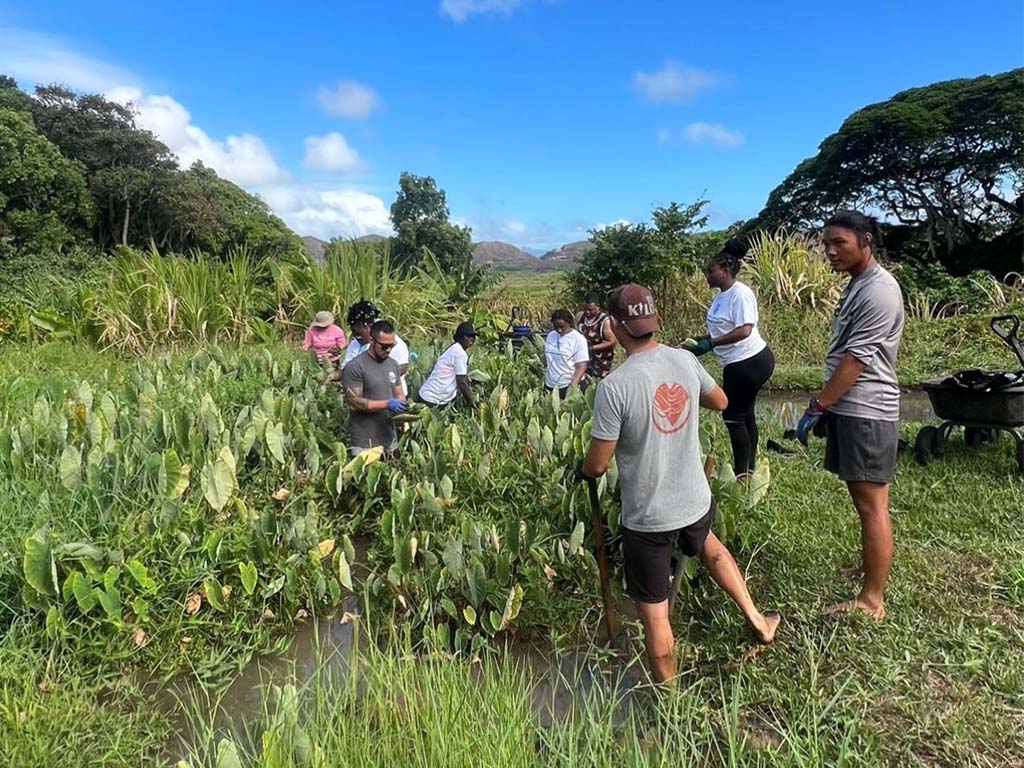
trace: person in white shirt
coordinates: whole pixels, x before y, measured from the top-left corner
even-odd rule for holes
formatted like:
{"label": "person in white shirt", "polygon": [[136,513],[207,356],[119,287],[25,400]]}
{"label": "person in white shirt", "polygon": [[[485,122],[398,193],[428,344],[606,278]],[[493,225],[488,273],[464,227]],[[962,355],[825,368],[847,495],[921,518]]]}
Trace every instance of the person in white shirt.
{"label": "person in white shirt", "polygon": [[454,401],[457,394],[461,394],[466,405],[472,409],[475,405],[472,390],[468,376],[468,351],[474,344],[478,335],[471,322],[463,322],[457,328],[454,334],[454,342],[437,360],[429,376],[419,389],[418,400],[431,406],[444,406]]}
{"label": "person in white shirt", "polygon": [[557,388],[563,400],[571,387],[579,385],[586,374],[590,357],[587,339],[575,329],[573,316],[566,309],[558,309],[551,315],[553,329],[547,336],[545,342],[545,359],[546,363],[545,392],[549,393]]}
{"label": "person in white shirt", "polygon": [[750,288],[736,279],[748,246],[738,239],[732,239],[708,261],[706,273],[709,286],[719,289],[707,313],[708,334],[699,339],[693,353],[699,356],[713,349],[723,368],[723,388],[729,401],[723,415],[732,446],[735,473],[738,478],[748,477],[754,470],[759,438],[755,415],[756,397],[774,372],[775,360],[772,352],[758,330],[759,317],[756,297]]}
{"label": "person in white shirt", "polygon": [[[348,308],[347,321],[350,328],[352,339],[346,349],[346,353],[339,366],[341,370],[356,357],[369,349],[371,338],[370,330],[374,322],[382,318],[380,311],[372,302],[362,299]],[[410,357],[409,349],[405,341],[395,334],[394,346],[391,351],[390,358],[396,362],[399,366],[403,391],[409,392],[406,378]]]}

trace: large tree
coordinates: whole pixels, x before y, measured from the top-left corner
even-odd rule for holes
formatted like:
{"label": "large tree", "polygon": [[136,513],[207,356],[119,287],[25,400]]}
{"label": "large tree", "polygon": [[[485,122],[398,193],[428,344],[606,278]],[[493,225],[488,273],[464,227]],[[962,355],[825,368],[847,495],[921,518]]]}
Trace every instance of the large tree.
{"label": "large tree", "polygon": [[1024,68],[997,75],[948,81],[902,92],[884,102],[867,106],[848,117],[837,132],[823,140],[816,155],[803,161],[769,196],[766,206],[752,226],[773,228],[778,226],[815,227],[835,208],[852,207],[878,213],[886,220],[902,255],[926,261],[938,261],[955,273],[983,267],[1001,273],[1022,268],[1021,218],[1024,205]]}
{"label": "large tree", "polygon": [[664,207],[655,208],[652,213],[653,223],[624,224],[614,225],[590,232],[590,239],[594,247],[578,257],[576,269],[568,277],[570,290],[580,296],[591,291],[607,292],[620,285],[631,282],[646,285],[656,290],[662,287],[675,270],[692,267],[708,254],[700,252],[700,240],[695,231],[705,226],[709,218],[702,212],[708,201],[701,199],[686,206],[673,202]]}
{"label": "large tree", "polygon": [[398,194],[390,210],[390,218],[396,234],[392,244],[392,255],[398,268],[406,269],[427,264],[433,259],[445,274],[455,275],[463,272],[472,266],[472,248],[470,228],[451,224],[445,193],[431,176],[421,177],[404,171],[400,177]]}
{"label": "large tree", "polygon": [[58,250],[68,243],[87,234],[94,212],[82,165],[76,161],[63,157],[57,147],[37,131],[29,113],[0,109],[0,238],[11,237],[18,246],[26,246],[35,251]]}

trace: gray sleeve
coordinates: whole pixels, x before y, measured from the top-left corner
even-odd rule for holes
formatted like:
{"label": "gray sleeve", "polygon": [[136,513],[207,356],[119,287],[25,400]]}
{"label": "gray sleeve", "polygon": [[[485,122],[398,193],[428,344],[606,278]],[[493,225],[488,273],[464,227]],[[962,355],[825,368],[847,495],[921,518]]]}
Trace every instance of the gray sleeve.
{"label": "gray sleeve", "polygon": [[705,395],[711,392],[717,385],[716,381],[700,362],[695,359],[695,365],[699,384],[700,394]]}
{"label": "gray sleeve", "polygon": [[607,382],[601,382],[597,388],[593,409],[592,420],[591,437],[603,440],[618,441],[622,425],[622,411],[621,404],[613,389],[607,385]]}
{"label": "gray sleeve", "polygon": [[350,363],[342,369],[342,384],[343,394],[350,388],[358,387],[362,389],[363,383],[363,370],[361,365]]}
{"label": "gray sleeve", "polygon": [[849,331],[843,351],[865,364],[869,364],[888,339],[897,325],[902,311],[902,297],[898,286],[881,284],[864,291],[857,299],[860,299],[852,309],[848,324]]}

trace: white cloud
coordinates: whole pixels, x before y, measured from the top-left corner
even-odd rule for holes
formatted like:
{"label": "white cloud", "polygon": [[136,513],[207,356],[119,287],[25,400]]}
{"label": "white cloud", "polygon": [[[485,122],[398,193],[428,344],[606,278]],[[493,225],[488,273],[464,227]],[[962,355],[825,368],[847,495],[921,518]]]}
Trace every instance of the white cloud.
{"label": "white cloud", "polygon": [[339,173],[349,173],[363,169],[364,165],[358,154],[348,143],[344,136],[337,132],[332,132],[322,137],[310,136],[305,139],[305,145],[306,151],[304,164],[306,168],[314,170],[331,171]]}
{"label": "white cloud", "polygon": [[712,124],[701,122],[696,122],[686,126],[683,130],[683,135],[690,141],[694,143],[710,143],[726,147],[740,146],[745,140],[745,136],[739,131],[728,129],[720,124]]}
{"label": "white cloud", "polygon": [[725,79],[714,73],[691,67],[669,60],[662,69],[655,72],[636,72],[633,77],[633,87],[651,102],[678,102],[692,97],[698,93],[724,84]]}
{"label": "white cloud", "polygon": [[87,55],[70,50],[66,43],[55,37],[17,28],[0,27],[0,72],[13,77],[24,85],[59,83],[80,91],[101,92],[118,85],[133,84],[137,81],[132,75],[116,67]]}
{"label": "white cloud", "polygon": [[[387,207],[381,198],[359,190],[314,187],[293,178],[280,164],[262,138],[246,131],[217,140],[194,123],[186,107],[170,96],[143,92],[137,77],[112,65],[77,52],[57,38],[17,29],[0,28],[0,71],[28,84],[60,82],[80,91],[103,93],[107,98],[122,103],[132,103],[137,112],[137,125],[153,132],[178,157],[181,167],[187,167],[198,159],[222,176],[259,195],[296,233],[328,239],[335,236],[355,237],[367,234],[391,234]],[[338,133],[318,138],[316,158],[336,167],[358,156]],[[371,90],[370,108],[364,93],[362,110],[373,109],[379,102]]]}
{"label": "white cloud", "polygon": [[365,119],[373,111],[382,105],[381,99],[373,89],[354,80],[346,80],[338,82],[334,87],[321,86],[317,90],[317,100],[322,109],[329,114],[352,119]]}
{"label": "white cloud", "polygon": [[230,135],[221,141],[213,139],[203,130],[192,123],[191,116],[185,107],[168,95],[147,95],[134,88],[119,87],[107,91],[106,98],[123,103],[131,103],[137,112],[136,124],[151,131],[167,145],[179,160],[181,167],[186,168],[198,159],[221,175],[244,187],[265,185],[282,181],[288,176],[278,165],[270,150],[261,138],[249,133]]}
{"label": "white cloud", "polygon": [[502,13],[509,16],[518,8],[524,4],[525,0],[442,0],[440,7],[441,14],[448,16],[457,23],[462,23],[473,15],[492,12]]}

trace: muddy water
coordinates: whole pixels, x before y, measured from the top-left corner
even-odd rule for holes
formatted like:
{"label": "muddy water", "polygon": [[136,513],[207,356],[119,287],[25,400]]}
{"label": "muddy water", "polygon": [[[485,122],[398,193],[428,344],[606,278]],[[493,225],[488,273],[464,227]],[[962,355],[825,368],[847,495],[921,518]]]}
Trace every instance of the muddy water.
{"label": "muddy water", "polygon": [[[769,423],[773,423],[788,429],[794,428],[807,407],[810,398],[814,392],[795,390],[763,393],[758,398],[756,411],[759,419]],[[931,421],[936,419],[927,394],[921,391],[906,391],[901,394],[901,423]]]}

